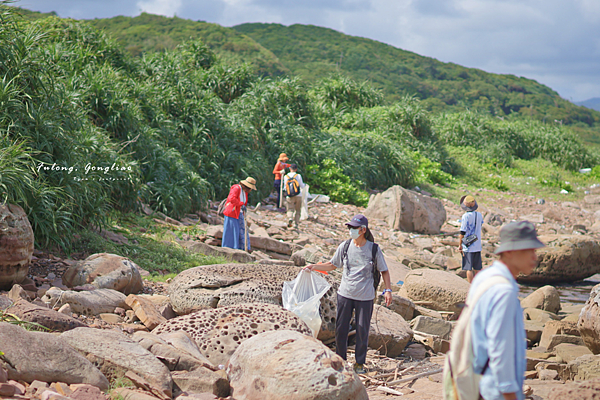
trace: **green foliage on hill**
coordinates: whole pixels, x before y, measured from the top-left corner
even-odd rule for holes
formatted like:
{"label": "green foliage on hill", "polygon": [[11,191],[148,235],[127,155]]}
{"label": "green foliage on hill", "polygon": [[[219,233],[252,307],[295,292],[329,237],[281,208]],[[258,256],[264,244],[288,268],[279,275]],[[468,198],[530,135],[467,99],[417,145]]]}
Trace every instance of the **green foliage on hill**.
{"label": "green foliage on hill", "polygon": [[[90,20],[89,24],[101,29],[114,38],[133,56],[173,49],[184,41],[201,39],[225,64],[248,62],[259,76],[297,76],[309,84],[333,75],[350,78],[358,84],[367,81],[383,95],[381,99],[388,105],[407,95],[422,99],[424,108],[435,113],[461,111],[466,109],[504,118],[533,119],[544,122],[573,126],[578,136],[588,143],[600,145],[600,112],[574,104],[562,98],[550,88],[527,78],[487,73],[479,69],[467,68],[451,63],[445,63],[369,39],[346,35],[331,29],[308,25],[285,26],[278,24],[251,23],[228,28],[207,22],[165,17],[143,13],[137,17],[120,17]],[[49,15],[24,11],[28,19],[41,18]]]}
{"label": "green foliage on hill", "polygon": [[[427,103],[407,94],[391,105],[384,102],[382,92],[368,84],[338,74],[308,84],[299,78],[262,77],[246,65],[221,59],[200,40],[187,41],[170,50],[134,56],[89,23],[51,17],[40,19],[18,17],[14,9],[0,5],[0,174],[0,201],[20,204],[28,213],[38,242],[69,245],[73,233],[84,226],[105,224],[110,210],[135,211],[142,202],[175,218],[206,207],[208,199],[223,199],[233,184],[250,175],[258,180],[258,192],[250,196],[254,204],[272,191],[272,169],[278,154],[285,151],[313,186],[342,201],[365,204],[367,189],[383,190],[393,185],[454,185],[456,179],[482,181],[468,166],[472,159],[493,169],[510,169],[524,160],[538,160],[557,169],[569,170],[600,165],[599,157],[580,143],[569,128],[540,122],[501,120],[484,113],[466,111],[435,116],[426,109]],[[482,184],[504,190],[509,184],[492,175]]]}
{"label": "green foliage on hill", "polygon": [[388,102],[396,101],[407,95],[413,95],[422,100],[426,109],[435,112],[451,112],[467,108],[497,116],[517,115],[548,122],[560,121],[564,124],[600,128],[600,112],[576,105],[562,98],[551,89],[532,80],[511,75],[492,74],[473,68],[467,68],[451,63],[445,63],[366,38],[349,36],[331,29],[308,25],[297,25],[285,26],[278,24],[251,23],[235,26],[234,29],[251,37],[267,49],[271,50],[290,71],[308,82],[313,82],[330,74],[343,74],[359,82],[366,80],[382,91]]}
{"label": "green foliage on hill", "polygon": [[96,19],[88,21],[92,26],[101,29],[115,39],[132,55],[139,56],[146,53],[161,52],[167,50],[173,50],[181,43],[191,40],[201,40],[218,56],[228,63],[251,63],[259,75],[270,76],[279,76],[290,72],[277,58],[271,51],[266,49],[247,36],[232,29],[223,27],[217,24],[189,20],[176,17],[171,18],[143,13],[138,17],[126,17],[122,16],[106,19]]}

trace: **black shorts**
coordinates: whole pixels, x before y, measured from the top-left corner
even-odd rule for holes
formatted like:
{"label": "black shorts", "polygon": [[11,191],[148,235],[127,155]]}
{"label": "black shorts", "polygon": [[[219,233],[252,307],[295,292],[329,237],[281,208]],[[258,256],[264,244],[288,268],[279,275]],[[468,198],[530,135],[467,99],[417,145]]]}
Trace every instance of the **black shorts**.
{"label": "black shorts", "polygon": [[476,270],[478,271],[482,269],[482,263],[481,252],[464,252],[464,255],[462,259],[462,270],[470,271],[471,270]]}

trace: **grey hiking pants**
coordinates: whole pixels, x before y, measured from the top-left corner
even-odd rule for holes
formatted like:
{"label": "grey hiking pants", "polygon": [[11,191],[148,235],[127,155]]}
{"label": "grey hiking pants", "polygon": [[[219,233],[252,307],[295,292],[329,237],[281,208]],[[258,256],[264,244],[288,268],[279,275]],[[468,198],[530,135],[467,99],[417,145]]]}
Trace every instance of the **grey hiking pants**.
{"label": "grey hiking pants", "polygon": [[360,301],[347,298],[337,294],[337,311],[335,337],[336,341],[336,353],[345,360],[347,359],[347,352],[348,336],[353,310],[355,314],[356,328],[356,335],[355,356],[357,364],[364,364],[366,360],[370,323],[372,315],[374,301]]}

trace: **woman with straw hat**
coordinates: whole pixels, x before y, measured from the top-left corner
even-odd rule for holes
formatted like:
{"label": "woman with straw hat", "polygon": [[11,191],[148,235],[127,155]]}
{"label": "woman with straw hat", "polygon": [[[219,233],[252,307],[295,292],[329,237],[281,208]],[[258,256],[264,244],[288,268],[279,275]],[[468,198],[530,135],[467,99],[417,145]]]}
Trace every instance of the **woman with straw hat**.
{"label": "woman with straw hat", "polygon": [[250,251],[250,244],[248,234],[245,228],[245,213],[248,202],[248,196],[252,190],[256,190],[256,179],[249,177],[239,183],[232,186],[228,196],[223,214],[225,220],[223,230],[222,247],[226,247]]}
{"label": "woman with straw hat", "polygon": [[277,193],[277,203],[276,207],[279,208],[281,204],[281,188],[282,172],[285,168],[289,168],[291,164],[286,163],[289,159],[285,153],[281,153],[275,166],[273,170],[273,174],[275,175],[274,186]]}

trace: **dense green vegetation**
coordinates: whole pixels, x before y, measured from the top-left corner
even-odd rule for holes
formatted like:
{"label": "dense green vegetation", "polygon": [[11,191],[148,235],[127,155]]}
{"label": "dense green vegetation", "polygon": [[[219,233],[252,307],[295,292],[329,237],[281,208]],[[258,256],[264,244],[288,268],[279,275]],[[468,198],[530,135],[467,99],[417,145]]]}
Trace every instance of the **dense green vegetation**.
{"label": "dense green vegetation", "polygon": [[[90,20],[89,24],[102,29],[115,39],[132,55],[172,50],[179,44],[191,39],[201,39],[220,59],[229,64],[247,62],[259,76],[298,76],[304,83],[312,84],[333,74],[345,76],[357,82],[367,81],[381,93],[386,104],[391,104],[408,94],[422,100],[424,108],[435,113],[461,111],[467,109],[504,118],[535,119],[539,121],[572,126],[583,140],[594,145],[600,144],[600,112],[576,105],[562,98],[553,90],[530,79],[508,75],[491,74],[478,69],[464,67],[451,63],[445,63],[369,39],[349,36],[331,29],[307,25],[291,25],[253,23],[227,28],[215,24],[178,18],[170,18],[142,13],[139,17],[120,17]],[[49,15],[24,11],[30,19]]]}
{"label": "dense green vegetation", "polygon": [[[134,211],[144,203],[175,218],[206,207],[208,200],[225,198],[231,185],[249,175],[257,178],[259,191],[251,196],[253,204],[269,194],[272,186],[272,168],[278,154],[285,151],[314,188],[325,191],[335,200],[365,204],[368,189],[383,190],[393,185],[421,185],[432,190],[452,190],[461,181],[498,190],[514,189],[505,175],[524,167],[520,163],[537,163],[560,174],[571,174],[579,168],[599,166],[599,157],[583,145],[568,127],[531,120],[499,119],[486,112],[466,111],[438,114],[427,111],[427,102],[406,94],[391,105],[375,86],[338,74],[309,83],[295,77],[263,77],[248,66],[218,56],[200,40],[185,41],[172,49],[135,56],[88,23],[53,17],[23,19],[12,8],[0,6],[0,199],[23,206],[33,224],[37,242],[70,245],[73,233],[80,232],[74,248],[106,248],[107,243],[98,243],[81,228],[108,225],[111,213]],[[156,260],[157,252],[174,259],[174,272],[193,262],[171,249],[140,239],[141,245],[121,248],[119,252],[142,260],[156,270],[166,260]],[[551,190],[559,189],[562,179],[533,174]],[[495,171],[482,178],[481,171]],[[150,255],[143,248],[156,248]]]}
{"label": "dense green vegetation", "polygon": [[290,25],[252,23],[234,26],[237,31],[245,34],[273,52],[288,69],[308,82],[314,82],[324,76],[341,73],[357,81],[367,80],[382,91],[388,102],[399,100],[404,95],[413,95],[422,100],[425,108],[433,112],[456,111],[467,108],[495,116],[523,116],[547,122],[559,121],[563,124],[585,128],[586,139],[593,139],[600,144],[600,112],[576,105],[562,98],[553,90],[530,79],[508,75],[491,74],[478,69],[464,67],[451,63],[445,63],[369,39],[346,35],[331,29],[308,25]]}

